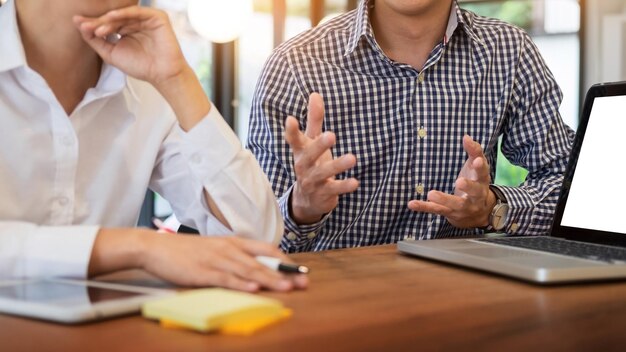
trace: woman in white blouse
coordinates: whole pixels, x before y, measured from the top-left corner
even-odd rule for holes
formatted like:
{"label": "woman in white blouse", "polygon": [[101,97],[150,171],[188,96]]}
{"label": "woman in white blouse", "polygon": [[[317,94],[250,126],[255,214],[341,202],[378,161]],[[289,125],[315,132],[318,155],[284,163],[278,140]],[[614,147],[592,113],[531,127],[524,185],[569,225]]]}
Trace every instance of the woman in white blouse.
{"label": "woman in white blouse", "polygon": [[[142,268],[159,277],[181,285],[209,286],[214,285],[249,291],[265,288],[283,290],[306,287],[306,278],[300,276],[288,277],[261,266],[253,257],[267,254],[289,261],[276,247],[283,230],[282,220],[271,188],[254,158],[246,151],[206,97],[194,74],[183,57],[165,13],[154,9],[136,7],[137,0],[89,0],[41,1],[9,0],[0,9],[0,278],[51,276],[86,277],[129,268]],[[158,234],[152,230],[134,228],[147,186],[169,200],[181,222],[199,229],[203,234],[228,236],[194,236]]]}

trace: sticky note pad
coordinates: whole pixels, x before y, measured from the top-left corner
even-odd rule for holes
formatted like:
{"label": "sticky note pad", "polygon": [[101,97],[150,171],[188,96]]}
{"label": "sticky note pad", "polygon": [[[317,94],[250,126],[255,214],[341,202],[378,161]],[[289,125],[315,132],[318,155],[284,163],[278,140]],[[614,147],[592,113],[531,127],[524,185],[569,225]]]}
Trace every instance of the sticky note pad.
{"label": "sticky note pad", "polygon": [[182,327],[204,332],[216,330],[224,333],[246,335],[252,333],[260,328],[290,316],[290,311],[284,307],[280,301],[252,294],[217,288],[186,291],[177,295],[147,302],[143,305],[142,312],[144,317],[161,321],[162,325],[168,327]]}

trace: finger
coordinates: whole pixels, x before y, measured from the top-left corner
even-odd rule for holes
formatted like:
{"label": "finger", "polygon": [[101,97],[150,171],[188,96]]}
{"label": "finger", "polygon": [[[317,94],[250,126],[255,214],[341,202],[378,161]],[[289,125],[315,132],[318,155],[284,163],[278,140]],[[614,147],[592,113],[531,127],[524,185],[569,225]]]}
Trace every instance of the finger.
{"label": "finger", "polygon": [[463,138],[463,147],[469,158],[472,159],[480,157],[484,157],[483,153],[482,148],[479,143],[475,142],[469,135],[465,135]]}
{"label": "finger", "polygon": [[[233,245],[223,250],[224,259],[214,264],[216,268],[225,272],[229,272],[234,274],[242,280],[255,282],[266,288],[279,291],[287,291],[292,289],[293,285],[292,281],[287,279],[282,273],[271,269],[261,263],[255,259],[255,255],[248,253],[242,249],[242,241],[238,238],[231,238],[230,241]],[[277,252],[272,256],[279,256],[282,254],[276,249]],[[257,243],[260,245],[270,245],[263,243]]]}
{"label": "finger", "polygon": [[121,8],[110,11],[103,15],[99,17],[100,20],[107,21],[111,21],[115,20],[119,21],[124,20],[131,20],[144,21],[152,19],[156,17],[163,18],[167,18],[167,15],[163,12],[159,10],[142,7],[134,5],[129,7]]}
{"label": "finger", "polygon": [[324,191],[328,196],[333,196],[351,193],[355,191],[359,186],[359,181],[353,178],[342,180],[335,180],[328,182],[324,185]]}
{"label": "finger", "polygon": [[298,121],[295,117],[289,115],[285,121],[285,129],[284,136],[286,141],[290,146],[294,152],[298,152],[305,147],[307,143],[307,139],[300,129]]}
{"label": "finger", "polygon": [[309,284],[309,279],[307,275],[299,274],[295,275],[292,275],[291,279],[294,285],[294,287],[301,289],[307,288]]}
{"label": "finger", "polygon": [[473,181],[462,177],[456,180],[455,186],[455,190],[465,193],[468,197],[476,199],[480,198],[484,198],[486,195],[486,189],[488,189],[488,185],[481,182]]}
{"label": "finger", "polygon": [[226,271],[232,268],[234,274],[242,280],[255,282],[264,287],[278,291],[287,291],[293,289],[294,283],[281,273],[265,266],[253,259],[253,263],[246,263],[246,265],[233,265],[236,264],[241,264],[240,262],[241,258],[234,258],[233,261],[224,261],[228,268],[219,268]]}
{"label": "finger", "polygon": [[312,93],[309,97],[308,108],[307,121],[307,125],[305,133],[306,136],[312,139],[317,137],[322,133],[322,129],[324,114],[324,103],[322,97],[317,93]]}
{"label": "finger", "polygon": [[472,169],[474,169],[476,173],[476,181],[487,184],[487,185],[491,183],[490,169],[488,163],[484,155],[481,157],[479,157],[473,160],[471,164]]}
{"label": "finger", "polygon": [[201,270],[198,272],[194,286],[201,287],[212,286],[216,286],[248,292],[257,292],[261,286],[259,283],[247,280],[243,280],[232,274],[221,271],[217,271],[212,269],[212,270],[203,271]]}
{"label": "finger", "polygon": [[[242,249],[251,255],[256,256],[266,256],[278,258],[283,262],[292,264],[295,262],[276,247],[269,244],[237,237],[234,238],[239,242]],[[288,275],[281,278],[290,280],[293,286],[302,289],[308,287],[309,281],[308,277],[305,275],[298,274],[296,275]]]}
{"label": "finger", "polygon": [[96,28],[94,32],[96,36],[105,37],[111,34],[118,33],[122,35],[128,35],[136,33],[141,31],[142,29],[141,23],[136,21],[114,21],[116,22],[105,23],[100,25]]}
{"label": "finger", "polygon": [[95,36],[93,28],[87,23],[80,23],[78,28],[81,35],[84,41],[106,62],[109,62],[110,60],[111,53],[114,47],[114,44],[110,43],[101,37]]}
{"label": "finger", "polygon": [[452,213],[452,210],[442,205],[430,202],[415,200],[413,200],[408,203],[408,209],[418,212],[422,212],[440,215],[447,217]]}
{"label": "finger", "polygon": [[310,177],[317,180],[325,180],[329,178],[333,178],[337,175],[346,171],[352,168],[356,165],[356,157],[351,154],[346,154],[337,159],[332,160],[321,164],[314,168],[310,174]]}
{"label": "finger", "polygon": [[326,132],[318,138],[313,141],[308,143],[306,147],[301,149],[297,162],[297,168],[308,169],[314,166],[319,158],[325,153],[329,152],[335,142],[335,137],[334,133],[330,132]]}
{"label": "finger", "polygon": [[445,207],[454,210],[462,210],[464,207],[465,201],[464,197],[460,197],[455,195],[452,195],[438,191],[429,191],[427,198],[430,203],[434,203]]}

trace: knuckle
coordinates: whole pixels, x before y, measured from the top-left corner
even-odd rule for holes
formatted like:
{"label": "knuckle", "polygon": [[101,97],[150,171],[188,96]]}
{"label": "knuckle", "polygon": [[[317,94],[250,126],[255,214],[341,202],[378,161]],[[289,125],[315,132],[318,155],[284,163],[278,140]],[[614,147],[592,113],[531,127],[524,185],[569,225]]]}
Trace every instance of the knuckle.
{"label": "knuckle", "polygon": [[313,186],[313,183],[311,179],[307,177],[300,180],[301,189],[308,192],[309,191],[310,191]]}

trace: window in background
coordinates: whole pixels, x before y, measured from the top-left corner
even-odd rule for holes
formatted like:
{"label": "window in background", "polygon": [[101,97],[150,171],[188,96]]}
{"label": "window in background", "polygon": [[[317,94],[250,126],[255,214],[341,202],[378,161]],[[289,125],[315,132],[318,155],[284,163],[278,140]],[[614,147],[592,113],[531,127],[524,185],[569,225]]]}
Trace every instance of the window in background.
{"label": "window in background", "polygon": [[189,64],[194,70],[207,94],[210,95],[212,89],[211,84],[211,43],[196,33],[190,25],[187,14],[187,10],[188,0],[153,0],[151,5],[167,12],[169,16],[181,46],[184,55]]}
{"label": "window in background", "polygon": [[[571,128],[577,128],[579,116],[580,58],[580,5],[578,0],[490,0],[485,1],[461,1],[462,7],[484,16],[501,19],[507,22],[512,23],[524,29],[530,34],[561,88],[564,97],[561,105],[560,112],[563,119]],[[527,171],[509,163],[503,155],[499,153],[496,169],[496,179],[494,183],[513,186],[518,185],[525,179]]]}
{"label": "window in background", "polygon": [[[273,50],[273,0],[254,0],[254,13],[252,22],[240,37],[238,43],[238,86],[237,117],[235,125],[235,129],[240,139],[245,142],[247,138],[249,115],[251,107],[252,98],[257,81],[264,64]],[[284,36],[284,40],[288,40],[298,34],[311,28],[310,13],[312,0],[286,0],[286,14]],[[325,0],[323,6],[323,15],[334,14],[346,12],[347,0]]]}

